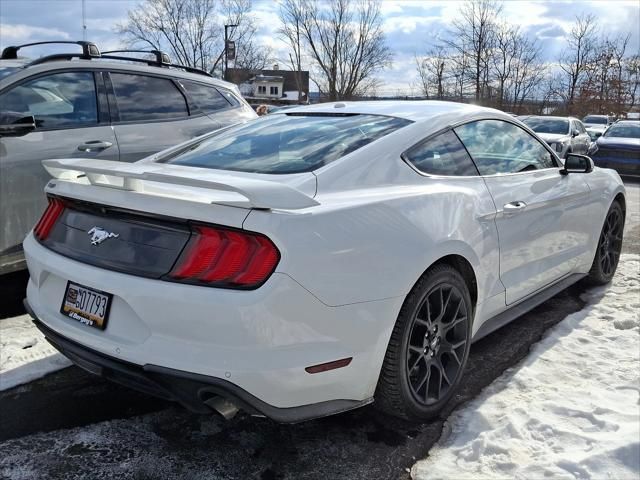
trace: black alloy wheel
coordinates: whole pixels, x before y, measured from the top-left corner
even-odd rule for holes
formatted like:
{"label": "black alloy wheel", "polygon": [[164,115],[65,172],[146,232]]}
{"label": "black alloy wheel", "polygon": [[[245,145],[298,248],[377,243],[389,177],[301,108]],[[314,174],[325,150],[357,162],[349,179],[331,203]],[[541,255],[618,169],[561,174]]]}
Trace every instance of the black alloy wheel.
{"label": "black alloy wheel", "polygon": [[410,334],[406,359],[406,372],[411,390],[417,402],[424,405],[433,405],[446,396],[462,371],[464,354],[468,340],[467,331],[468,311],[462,294],[456,286],[445,282],[436,286],[428,292],[414,316]]}
{"label": "black alloy wheel", "polygon": [[455,393],[462,377],[470,349],[473,308],[467,284],[461,274],[450,265],[440,264],[430,268],[416,283],[403,304],[390,339],[375,394],[375,406],[386,413],[406,419],[423,420],[435,417]]}
{"label": "black alloy wheel", "polygon": [[623,240],[623,234],[625,217],[622,209],[619,203],[615,201],[610,208],[604,222],[599,239],[595,257],[589,275],[589,280],[595,284],[605,284],[611,281],[616,271],[619,262]]}

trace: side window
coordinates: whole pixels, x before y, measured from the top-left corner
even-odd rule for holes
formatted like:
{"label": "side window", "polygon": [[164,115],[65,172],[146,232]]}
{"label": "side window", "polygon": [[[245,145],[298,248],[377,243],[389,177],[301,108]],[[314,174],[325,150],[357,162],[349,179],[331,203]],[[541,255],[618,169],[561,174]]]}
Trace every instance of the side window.
{"label": "side window", "polygon": [[34,115],[37,127],[50,129],[76,127],[97,124],[98,120],[95,82],[92,72],[66,72],[53,74],[35,79],[22,84],[0,95],[0,110],[4,113],[13,113],[25,116]]}
{"label": "side window", "polygon": [[478,174],[473,162],[458,138],[452,131],[449,131],[413,147],[404,154],[405,159],[420,171],[428,174],[437,175],[460,176],[472,176]]}
{"label": "side window", "polygon": [[188,111],[186,101],[183,95],[173,83],[168,79],[149,76],[131,74],[111,73],[111,79],[115,94],[121,121],[141,121],[174,119],[188,116]]}
{"label": "side window", "polygon": [[473,159],[481,175],[488,175],[504,173],[514,173],[556,167],[552,154],[536,139],[518,126],[501,120],[480,120],[456,127],[455,131]]}
{"label": "side window", "polygon": [[583,134],[587,133],[582,122],[578,121],[576,123],[578,130],[581,134]]}
{"label": "side window", "polygon": [[230,107],[230,103],[225,98],[218,90],[213,87],[190,81],[182,80],[180,82],[198,107],[203,111],[207,113],[213,113],[220,110],[225,109]]}

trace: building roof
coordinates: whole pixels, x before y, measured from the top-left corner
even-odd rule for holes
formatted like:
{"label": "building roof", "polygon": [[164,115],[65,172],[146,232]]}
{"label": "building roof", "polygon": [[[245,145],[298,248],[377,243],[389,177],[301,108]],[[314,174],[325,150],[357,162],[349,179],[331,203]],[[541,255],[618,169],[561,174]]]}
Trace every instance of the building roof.
{"label": "building roof", "polygon": [[263,75],[259,74],[261,75],[255,75],[257,76],[251,78],[250,81],[266,81],[281,82],[285,81],[283,76],[271,76]]}

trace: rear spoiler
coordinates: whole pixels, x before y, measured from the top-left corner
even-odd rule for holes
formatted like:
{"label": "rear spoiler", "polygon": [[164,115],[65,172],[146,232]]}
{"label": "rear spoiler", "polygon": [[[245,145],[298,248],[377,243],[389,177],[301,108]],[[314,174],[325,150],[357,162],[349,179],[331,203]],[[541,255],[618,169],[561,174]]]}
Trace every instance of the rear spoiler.
{"label": "rear spoiler", "polygon": [[[293,187],[282,183],[268,180],[248,178],[240,174],[229,173],[194,167],[148,162],[130,163],[115,161],[79,158],[81,159],[57,159],[45,160],[41,163],[53,178],[68,182],[105,187],[137,192],[185,199],[191,195],[212,203],[222,204],[245,208],[268,209],[300,209],[320,205],[316,200]],[[232,195],[222,194],[220,192],[232,192]],[[200,190],[189,191],[189,187]]]}

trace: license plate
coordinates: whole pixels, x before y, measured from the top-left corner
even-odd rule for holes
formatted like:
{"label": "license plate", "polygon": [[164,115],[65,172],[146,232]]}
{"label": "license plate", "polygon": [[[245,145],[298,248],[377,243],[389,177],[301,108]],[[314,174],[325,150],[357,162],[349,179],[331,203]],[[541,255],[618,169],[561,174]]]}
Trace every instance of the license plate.
{"label": "license plate", "polygon": [[64,315],[81,323],[89,326],[103,330],[105,329],[113,294],[86,287],[68,280],[60,312]]}

